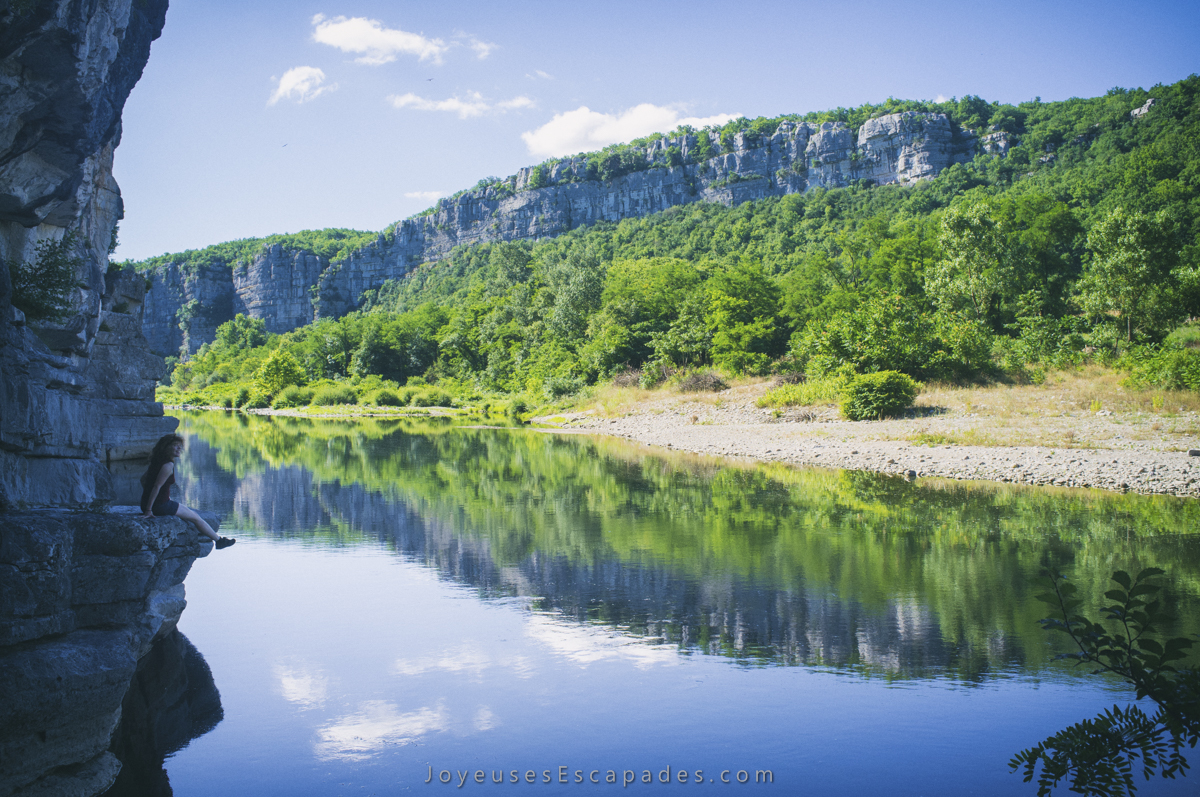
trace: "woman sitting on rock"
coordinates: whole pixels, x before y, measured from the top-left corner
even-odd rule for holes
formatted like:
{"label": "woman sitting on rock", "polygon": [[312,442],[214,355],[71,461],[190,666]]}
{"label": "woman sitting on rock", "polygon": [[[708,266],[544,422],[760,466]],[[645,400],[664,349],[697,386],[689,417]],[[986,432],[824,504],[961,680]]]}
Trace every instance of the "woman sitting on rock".
{"label": "woman sitting on rock", "polygon": [[235,539],[219,536],[196,511],[171,499],[170,488],[175,483],[174,474],[175,466],[173,461],[181,455],[184,445],[184,438],[174,434],[169,434],[162,437],[156,444],[151,454],[149,467],[141,479],[143,490],[141,501],[142,517],[147,518],[158,516],[177,516],[191,522],[200,532],[214,541],[216,549],[223,549],[235,543]]}

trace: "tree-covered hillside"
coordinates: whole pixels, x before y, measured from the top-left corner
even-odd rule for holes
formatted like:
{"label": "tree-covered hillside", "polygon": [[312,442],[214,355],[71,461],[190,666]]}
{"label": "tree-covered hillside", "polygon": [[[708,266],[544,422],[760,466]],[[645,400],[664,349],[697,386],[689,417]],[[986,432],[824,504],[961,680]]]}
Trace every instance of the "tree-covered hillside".
{"label": "tree-covered hillside", "polygon": [[[636,371],[645,385],[685,368],[714,367],[732,373],[804,372],[812,380],[894,368],[919,378],[964,379],[1036,374],[1046,366],[1068,366],[1089,359],[1124,363],[1142,381],[1200,390],[1200,332],[1184,323],[1200,313],[1200,76],[1146,91],[1114,89],[1103,97],[1005,106],[970,97],[944,104],[894,102],[817,115],[813,120],[840,119],[852,125],[900,109],[939,110],[992,143],[972,160],[913,187],[860,185],[750,202],[733,207],[696,203],[650,216],[581,228],[550,240],[464,247],[367,296],[361,310],[280,336],[242,334],[256,323],[243,318],[174,372],[175,391],[208,390],[192,400],[266,404],[286,387],[324,379],[354,378],[374,386],[420,377],[459,394],[514,392],[546,397],[572,392],[621,372]],[[778,120],[740,120],[726,131],[765,129]],[[305,397],[297,386],[290,401]]]}

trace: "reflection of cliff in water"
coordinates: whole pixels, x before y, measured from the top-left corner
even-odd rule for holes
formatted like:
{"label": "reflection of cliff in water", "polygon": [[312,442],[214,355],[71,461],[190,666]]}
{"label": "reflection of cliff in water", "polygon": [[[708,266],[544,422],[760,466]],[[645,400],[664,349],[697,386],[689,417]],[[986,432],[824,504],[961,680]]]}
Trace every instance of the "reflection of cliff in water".
{"label": "reflection of cliff in water", "polygon": [[220,696],[210,671],[201,654],[182,634],[175,630],[154,645],[151,651],[140,660],[129,690],[123,700],[121,720],[113,736],[110,751],[123,763],[119,775],[104,797],[169,797],[172,791],[164,764],[165,758],[214,728],[223,718]]}
{"label": "reflection of cliff in water", "polygon": [[[791,664],[847,666],[906,678],[951,671],[965,678],[983,678],[989,671],[1008,670],[1024,662],[1019,638],[996,631],[982,645],[945,640],[934,612],[914,599],[869,606],[825,588],[809,588],[802,572],[784,589],[726,573],[682,576],[675,568],[648,555],[616,557],[597,544],[588,555],[570,557],[532,549],[517,562],[494,555],[492,541],[419,514],[403,502],[353,484],[319,483],[303,467],[268,468],[245,476],[231,497],[223,479],[202,464],[212,462],[211,451],[200,439],[191,438],[189,470],[197,476],[187,498],[189,504],[206,498],[206,508],[227,514],[233,522],[277,536],[303,538],[322,536],[326,544],[353,544],[365,536],[383,542],[406,557],[433,568],[447,578],[477,588],[484,597],[522,596],[531,598],[534,608],[612,627],[639,636],[679,645],[683,649],[742,659]],[[211,494],[197,492],[215,476],[223,506],[213,506]]]}

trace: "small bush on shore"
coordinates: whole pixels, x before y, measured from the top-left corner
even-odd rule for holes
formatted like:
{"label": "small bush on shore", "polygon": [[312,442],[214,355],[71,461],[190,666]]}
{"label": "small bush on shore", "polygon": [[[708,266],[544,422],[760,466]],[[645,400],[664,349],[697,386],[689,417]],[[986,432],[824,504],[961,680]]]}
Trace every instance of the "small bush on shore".
{"label": "small bush on shore", "polygon": [[406,402],[402,402],[400,397],[396,391],[387,388],[383,388],[372,394],[368,399],[368,403],[378,406],[391,406],[395,407],[402,406]]}
{"label": "small bush on shore", "polygon": [[357,398],[354,392],[350,387],[342,385],[320,387],[315,393],[310,404],[314,406],[352,405],[357,403]]}
{"label": "small bush on shore", "polygon": [[842,413],[851,420],[879,419],[896,414],[910,406],[915,398],[920,386],[910,377],[895,370],[856,375],[847,385],[841,407]]}
{"label": "small bush on shore", "polygon": [[678,380],[676,387],[681,392],[716,392],[728,389],[729,385],[715,372],[711,370],[700,370],[688,373]]}
{"label": "small bush on shore", "polygon": [[446,407],[450,407],[453,401],[453,397],[445,391],[437,388],[426,388],[417,392],[412,398],[412,405],[418,407],[431,407],[435,406]]}
{"label": "small bush on shore", "polygon": [[312,401],[314,394],[312,389],[292,385],[284,388],[276,396],[271,406],[276,409],[292,408],[306,406]]}

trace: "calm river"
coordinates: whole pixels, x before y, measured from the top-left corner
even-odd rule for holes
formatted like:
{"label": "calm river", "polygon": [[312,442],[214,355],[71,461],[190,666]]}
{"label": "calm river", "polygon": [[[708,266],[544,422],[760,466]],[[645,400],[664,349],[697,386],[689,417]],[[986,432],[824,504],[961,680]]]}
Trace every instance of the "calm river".
{"label": "calm river", "polygon": [[[221,514],[237,545],[196,562],[186,582],[188,606],[180,623],[194,719],[178,737],[113,793],[196,795],[448,795],[453,792],[954,795],[1036,795],[1006,764],[1015,752],[1131,696],[1124,688],[1053,659],[1069,648],[1036,625],[1047,612],[1035,581],[1045,566],[1059,567],[1079,584],[1094,612],[1113,569],[1165,568],[1181,635],[1200,630],[1200,502],[1103,493],[925,481],[670,455],[618,441],[407,420],[328,422],[204,413],[182,416],[188,443],[179,478],[184,503]],[[1141,794],[1192,794],[1200,777],[1140,784]]]}

